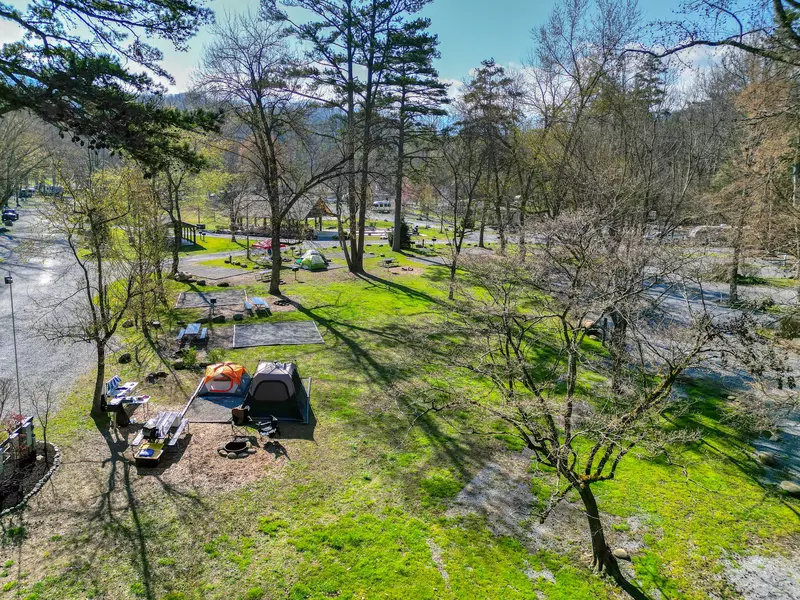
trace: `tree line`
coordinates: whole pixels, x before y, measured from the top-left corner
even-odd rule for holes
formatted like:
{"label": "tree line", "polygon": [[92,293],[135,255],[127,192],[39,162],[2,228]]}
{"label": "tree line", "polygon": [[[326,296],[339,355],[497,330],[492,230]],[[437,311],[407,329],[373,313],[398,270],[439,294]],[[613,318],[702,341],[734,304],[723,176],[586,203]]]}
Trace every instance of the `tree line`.
{"label": "tree line", "polygon": [[[199,2],[164,0],[157,2],[71,2],[52,12],[48,3],[34,1],[26,13],[0,6],[0,17],[20,24],[28,34],[0,58],[0,112],[9,134],[0,148],[8,190],[46,162],[65,188],[48,209],[48,222],[66,238],[79,271],[85,304],[70,321],[53,316],[57,336],[93,342],[98,350],[94,409],[99,409],[107,346],[123,321],[133,315],[143,328],[166,300],[162,282],[178,273],[187,202],[214,202],[227,213],[234,237],[244,209],[255,199],[267,207],[273,252],[270,294],[280,294],[281,239],[308,199],[333,199],[339,240],[350,272],[363,274],[369,206],[376,186],[390,191],[394,201],[393,250],[402,251],[404,218],[413,207],[436,216],[447,239],[450,300],[441,335],[419,340],[431,361],[469,372],[494,390],[491,398],[477,398],[440,381],[407,391],[416,416],[472,410],[514,432],[538,465],[553,473],[553,487],[543,517],[570,494],[577,494],[587,513],[594,567],[610,575],[633,597],[645,597],[624,575],[606,540],[592,485],[612,480],[626,455],[638,447],[659,451],[675,440],[656,424],[664,413],[683,409],[672,389],[688,370],[715,360],[736,362],[756,374],[785,378],[785,367],[749,315],[725,321],[689,301],[680,316],[666,308],[670,294],[696,288],[711,275],[729,283],[729,305],[737,306],[746,254],[756,252],[792,257],[800,280],[800,136],[797,115],[797,2],[780,0],[754,8],[743,2],[690,3],[679,23],[645,24],[633,0],[564,0],[532,34],[531,51],[521,69],[510,69],[487,57],[455,91],[442,83],[434,64],[440,52],[431,22],[420,14],[431,0],[263,0],[258,14],[238,14],[214,24],[189,94],[169,100],[150,76],[162,76],[159,51],[125,32],[141,29],[182,47],[212,16]],[[720,274],[705,273],[679,235],[700,243],[711,225],[731,251]],[[689,79],[674,57],[694,45],[720,49],[713,67]],[[55,138],[46,159],[26,150],[18,121],[46,123]],[[475,257],[463,251],[474,234],[480,247],[496,236],[498,250]],[[75,16],[91,24],[89,43],[66,25]],[[601,375],[608,384],[586,393],[585,378]],[[126,71],[123,58],[144,67],[150,75]],[[172,245],[164,243],[163,218],[173,227]]]}

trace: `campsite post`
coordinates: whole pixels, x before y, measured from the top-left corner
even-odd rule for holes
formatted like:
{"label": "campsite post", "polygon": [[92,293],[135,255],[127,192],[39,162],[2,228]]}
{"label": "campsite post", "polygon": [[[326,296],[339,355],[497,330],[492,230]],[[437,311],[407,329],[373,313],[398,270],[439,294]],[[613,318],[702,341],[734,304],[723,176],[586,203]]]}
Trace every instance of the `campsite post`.
{"label": "campsite post", "polygon": [[16,382],[18,401],[18,409],[20,416],[22,413],[21,403],[20,382],[18,364],[17,347],[15,325],[15,320],[13,296],[13,278],[10,272],[4,279],[5,284],[9,286],[11,306],[12,326],[12,332],[14,351]]}

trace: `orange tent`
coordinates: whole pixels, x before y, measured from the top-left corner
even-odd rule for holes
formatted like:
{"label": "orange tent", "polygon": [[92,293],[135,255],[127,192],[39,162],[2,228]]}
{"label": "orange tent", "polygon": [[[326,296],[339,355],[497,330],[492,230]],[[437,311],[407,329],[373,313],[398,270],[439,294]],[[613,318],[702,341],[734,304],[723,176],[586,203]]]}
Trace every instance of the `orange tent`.
{"label": "orange tent", "polygon": [[243,366],[232,362],[225,362],[211,365],[207,367],[201,388],[198,394],[200,396],[217,394],[242,395],[246,393],[250,378]]}

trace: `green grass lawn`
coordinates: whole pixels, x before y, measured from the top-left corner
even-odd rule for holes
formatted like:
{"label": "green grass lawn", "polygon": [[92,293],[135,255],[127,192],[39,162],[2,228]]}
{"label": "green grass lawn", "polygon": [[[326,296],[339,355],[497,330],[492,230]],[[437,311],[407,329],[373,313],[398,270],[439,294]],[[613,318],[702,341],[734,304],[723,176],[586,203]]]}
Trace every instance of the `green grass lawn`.
{"label": "green grass lawn", "polygon": [[230,236],[225,236],[207,236],[202,241],[199,235],[197,238],[197,243],[191,246],[184,246],[181,251],[183,255],[199,253],[235,252],[247,249],[245,236],[237,236],[237,241],[231,241]]}
{"label": "green grass lawn", "polygon": [[[587,570],[584,545],[569,546],[562,552],[529,549],[513,536],[494,536],[482,517],[457,517],[446,514],[451,500],[496,453],[511,452],[504,440],[470,435],[433,417],[412,421],[393,388],[426,373],[410,335],[437,322],[446,294],[447,268],[431,266],[420,275],[391,274],[377,266],[381,254],[398,257],[402,265],[421,265],[385,249],[371,248],[376,254],[365,259],[370,276],[357,279],[341,269],[324,273],[303,273],[298,283],[288,278],[283,292],[300,304],[298,311],[274,314],[269,320],[314,319],[326,344],[225,350],[223,359],[241,362],[251,373],[260,359],[295,359],[303,375],[313,377],[314,440],[283,439],[288,455],[239,484],[236,471],[212,484],[203,483],[213,462],[228,459],[194,454],[204,430],[199,429],[178,461],[162,472],[139,471],[121,454],[126,443],[102,436],[87,414],[89,374],[66,401],[50,429],[50,437],[64,448],[65,464],[29,511],[7,524],[0,552],[14,562],[0,574],[0,598],[59,599],[73,598],[156,599],[313,599],[334,598],[527,599],[537,597],[568,600],[620,598],[617,589]],[[596,487],[600,506],[621,533],[637,523],[643,547],[633,555],[636,576],[649,592],[668,598],[732,597],[719,576],[727,553],[779,554],[800,535],[799,505],[762,486],[744,440],[720,421],[714,387],[697,383],[686,388],[699,401],[694,412],[664,425],[701,430],[701,442],[671,450],[672,463],[634,453],[622,463],[616,479]],[[200,373],[181,371],[164,386],[151,389],[155,401],[178,405],[195,386]],[[156,355],[145,346],[139,355],[142,365],[116,366],[124,379],[139,379],[158,366]],[[169,282],[171,295],[190,287]],[[264,285],[252,284],[247,291],[264,293]],[[219,425],[220,440],[231,430]],[[128,342],[142,342],[130,331]]]}

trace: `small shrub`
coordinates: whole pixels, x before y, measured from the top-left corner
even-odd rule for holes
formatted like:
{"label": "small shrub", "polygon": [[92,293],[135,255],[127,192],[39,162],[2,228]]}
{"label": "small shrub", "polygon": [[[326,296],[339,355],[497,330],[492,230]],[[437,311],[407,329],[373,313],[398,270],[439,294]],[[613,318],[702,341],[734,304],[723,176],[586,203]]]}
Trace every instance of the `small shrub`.
{"label": "small shrub", "polygon": [[5,537],[12,543],[20,543],[26,539],[27,539],[28,535],[27,529],[23,526],[17,526],[13,527],[9,527],[5,532]]}
{"label": "small shrub", "polygon": [[207,358],[208,362],[213,363],[219,363],[224,361],[225,355],[225,350],[222,348],[212,348],[207,353]]}
{"label": "small shrub", "polygon": [[198,350],[194,347],[190,347],[183,350],[183,362],[186,367],[191,369],[198,365]]}
{"label": "small shrub", "polygon": [[306,585],[299,583],[294,585],[290,591],[289,596],[290,600],[305,600],[312,595],[312,590]]}
{"label": "small shrub", "polygon": [[[411,248],[411,241],[410,232],[408,224],[402,220],[400,228],[400,248]],[[388,233],[388,240],[389,244],[393,246],[394,232],[393,230]]]}
{"label": "small shrub", "polygon": [[147,591],[145,587],[141,582],[135,582],[130,585],[130,590],[133,595],[138,596],[147,596]]}

